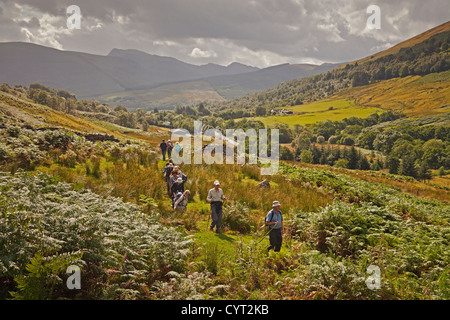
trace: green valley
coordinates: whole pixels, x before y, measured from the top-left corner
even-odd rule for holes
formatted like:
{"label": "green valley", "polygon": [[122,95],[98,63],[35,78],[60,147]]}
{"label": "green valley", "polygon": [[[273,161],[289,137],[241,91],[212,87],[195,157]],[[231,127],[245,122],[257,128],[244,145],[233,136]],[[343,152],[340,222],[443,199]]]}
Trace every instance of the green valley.
{"label": "green valley", "polygon": [[338,121],[354,116],[364,118],[375,113],[381,113],[383,110],[379,108],[359,106],[355,104],[352,100],[336,99],[337,100],[328,99],[296,106],[283,108],[281,111],[287,110],[293,112],[293,114],[287,114],[265,117],[256,117],[253,119],[260,121],[269,127],[278,124],[286,124],[292,127],[295,125],[303,125],[303,126],[320,122],[331,119]]}
{"label": "green valley", "polygon": [[[281,65],[267,71],[235,63],[225,67],[213,64],[196,66],[134,50],[113,50],[105,59],[95,55],[68,53],[73,68],[84,56],[78,76],[91,75],[89,90],[102,79],[96,99],[79,99],[73,92],[35,82],[28,85],[0,84],[0,300],[450,300],[450,94],[450,21],[436,28],[378,54],[339,66]],[[279,141],[262,142],[261,136],[255,137],[260,152],[255,163],[249,164],[251,150],[244,139],[244,164],[192,163],[196,150],[181,149],[186,161],[170,165],[161,153],[165,142],[174,138],[174,152],[184,139],[173,134],[182,129],[194,135],[194,122],[201,121],[203,130],[214,129],[225,134],[227,129],[250,131],[278,129]],[[281,251],[268,250],[275,232],[267,228],[265,216],[281,203],[282,241]],[[262,176],[261,169],[268,154],[262,155],[261,150],[271,150],[279,144],[278,172]],[[67,284],[73,266],[82,273],[80,287],[73,291]],[[211,223],[223,208],[220,232],[214,232]],[[187,206],[175,209],[177,191],[188,199]],[[257,90],[285,78],[293,79],[261,92]],[[202,140],[202,152],[220,137]],[[212,191],[217,179],[223,191]],[[174,83],[178,72],[186,78]],[[208,55],[198,47],[192,53]],[[33,46],[11,45],[26,50]],[[307,78],[294,78],[299,71]],[[61,55],[52,49],[52,58]]]}

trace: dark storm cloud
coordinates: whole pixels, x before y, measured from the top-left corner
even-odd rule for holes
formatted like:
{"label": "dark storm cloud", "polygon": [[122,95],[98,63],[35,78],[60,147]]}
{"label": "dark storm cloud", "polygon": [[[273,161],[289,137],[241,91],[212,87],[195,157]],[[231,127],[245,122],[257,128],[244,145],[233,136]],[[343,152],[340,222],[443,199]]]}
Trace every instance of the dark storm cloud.
{"label": "dark storm cloud", "polygon": [[[99,54],[106,54],[113,48],[132,48],[155,54],[172,56],[185,61],[198,64],[212,62],[226,64],[237,61],[262,67],[285,62],[328,62],[348,61],[366,56],[386,48],[447,21],[450,3],[444,0],[412,1],[390,1],[386,0],[372,1],[356,0],[352,1],[272,0],[162,0],[158,1],[130,0],[91,0],[22,0],[18,1],[2,0],[0,4],[0,41],[30,41],[63,49],[89,52]],[[66,8],[73,4],[80,6],[82,14],[82,30],[68,31],[66,27]],[[366,30],[367,17],[366,8],[372,4],[378,5],[381,9],[382,30]]]}

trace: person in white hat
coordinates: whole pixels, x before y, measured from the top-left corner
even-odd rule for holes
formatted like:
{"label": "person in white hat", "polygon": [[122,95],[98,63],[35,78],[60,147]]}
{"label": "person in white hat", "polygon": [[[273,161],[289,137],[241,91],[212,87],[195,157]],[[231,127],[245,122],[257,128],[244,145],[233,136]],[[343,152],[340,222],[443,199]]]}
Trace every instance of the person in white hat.
{"label": "person in white hat", "polygon": [[172,205],[173,207],[177,193],[179,192],[183,193],[184,191],[184,182],[182,178],[180,177],[179,176],[174,184],[173,182],[171,189]]}
{"label": "person in white hat", "polygon": [[269,236],[270,246],[267,248],[269,252],[272,248],[276,252],[280,251],[282,243],[282,233],[283,219],[282,214],[280,209],[281,205],[278,201],[274,201],[272,206],[272,210],[268,212],[265,219],[265,223],[269,228]]}
{"label": "person in white hat", "polygon": [[220,187],[220,183],[217,179],[214,182],[214,188],[210,189],[208,193],[207,200],[211,205],[211,216],[212,222],[210,226],[210,230],[213,231],[216,227],[216,233],[220,233],[220,230],[222,218],[222,210],[223,200],[227,200],[223,193],[223,191]]}

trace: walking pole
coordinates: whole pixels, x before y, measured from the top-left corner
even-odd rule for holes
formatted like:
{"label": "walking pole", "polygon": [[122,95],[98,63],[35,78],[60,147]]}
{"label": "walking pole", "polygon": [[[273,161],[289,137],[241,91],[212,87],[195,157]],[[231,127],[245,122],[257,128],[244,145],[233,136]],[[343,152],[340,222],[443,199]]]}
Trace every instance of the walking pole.
{"label": "walking pole", "polygon": [[269,228],[269,229],[262,237],[257,243],[256,245],[259,245],[260,241],[261,243],[263,239],[264,240],[267,235],[273,230],[273,228]]}
{"label": "walking pole", "polygon": [[208,220],[206,232],[207,231],[211,228],[210,227],[211,212],[211,206],[214,204],[210,204],[210,210],[208,214]]}

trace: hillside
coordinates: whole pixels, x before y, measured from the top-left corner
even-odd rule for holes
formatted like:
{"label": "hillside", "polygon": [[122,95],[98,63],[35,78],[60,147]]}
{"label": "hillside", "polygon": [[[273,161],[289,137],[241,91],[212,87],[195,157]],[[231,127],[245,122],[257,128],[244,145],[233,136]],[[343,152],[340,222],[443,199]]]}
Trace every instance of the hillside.
{"label": "hillside", "polygon": [[213,103],[240,97],[252,93],[271,88],[284,81],[306,77],[328,71],[336,66],[332,64],[325,64],[320,66],[303,64],[296,65],[284,64],[255,71],[251,71],[243,73],[210,77],[197,81],[177,82],[140,90],[130,90],[111,93],[94,97],[96,100],[110,104],[122,105],[131,110],[135,110],[137,106],[145,110],[151,110],[155,107],[161,109],[172,109],[176,106],[183,106],[195,104],[202,102]]}
{"label": "hillside", "polygon": [[[406,41],[394,50],[389,49],[372,57],[347,64],[316,76],[284,82],[274,88],[240,98],[211,105],[210,108],[218,110],[242,108],[248,110],[254,110],[258,107],[263,107],[267,111],[273,108],[288,107],[329,98],[347,89],[375,85],[384,81],[412,76],[424,76],[434,73],[444,72],[450,70],[450,56],[449,52],[450,32],[450,21],[430,32],[426,32],[414,38],[410,41]],[[443,92],[439,95],[446,96],[446,86],[444,82]],[[440,90],[441,86],[434,89]],[[410,100],[414,100],[413,94]],[[445,103],[437,107],[445,106]],[[429,112],[435,112],[431,108]]]}
{"label": "hillside", "polygon": [[[76,97],[73,93],[39,83],[26,86],[4,83],[0,88],[0,299],[25,300],[392,300],[450,300],[450,135],[448,41],[450,33],[435,30],[396,51],[369,61],[350,64],[313,77],[285,82],[275,88],[234,100],[177,107],[174,111],[137,109],[133,112],[124,107]],[[194,120],[201,120],[203,128],[257,130],[273,126],[279,129],[280,159],[278,172],[268,176],[261,175],[262,164],[207,164],[175,163],[185,176],[184,189],[191,191],[186,210],[174,210],[163,173],[167,165],[159,149],[160,140],[171,138],[169,128],[182,128],[193,132]],[[82,59],[94,70],[80,69],[87,77],[95,73],[121,88],[117,81],[124,55],[130,68],[153,58],[139,52],[114,50],[106,60],[76,53],[70,55],[74,66]],[[229,95],[251,82],[252,74],[264,74],[267,70],[253,71],[242,65],[229,65],[226,72],[247,72],[188,82],[192,91],[206,86],[212,95],[220,86]],[[268,251],[270,232],[263,222],[274,201],[280,201],[283,220],[281,252]],[[217,178],[225,196],[220,233],[210,232],[211,208],[206,196]],[[159,85],[159,99],[165,99],[163,90],[177,91],[176,99],[187,99],[189,93],[183,91],[184,82]],[[81,273],[80,289],[69,290],[67,267],[76,265]],[[272,71],[295,68],[303,74],[319,70],[314,66],[281,65],[259,78],[270,79]],[[156,99],[152,94],[138,87],[128,92],[138,99]],[[225,72],[221,66],[207,65],[204,72]],[[127,96],[111,93],[110,98],[127,100]],[[53,50],[48,58],[62,63]],[[148,70],[138,66],[142,76],[147,76]],[[270,147],[259,140],[259,148]],[[170,65],[179,62],[163,59]],[[131,84],[136,78],[123,79]],[[97,72],[104,67],[107,73]]]}
{"label": "hillside", "polygon": [[354,100],[357,105],[367,107],[377,107],[388,110],[405,114],[412,117],[419,116],[442,114],[450,112],[450,71],[429,74],[425,76],[410,76],[403,78],[397,78],[384,81],[366,86],[348,89],[336,94],[333,98],[341,99],[342,98]]}
{"label": "hillside", "polygon": [[226,100],[206,81],[202,80],[197,81],[191,81],[178,83],[174,83],[158,86],[154,88],[141,90],[131,90],[115,92],[93,97],[92,99],[112,105],[118,105],[126,107],[129,111],[134,111],[139,108],[149,112],[155,108],[162,110],[173,110],[175,106],[182,106],[195,104],[203,102],[208,102],[212,103]]}
{"label": "hillside", "polygon": [[381,57],[399,52],[401,49],[411,47],[424,41],[437,34],[450,31],[450,22],[448,22],[443,24],[429,30],[412,38],[402,42],[388,49],[365,58],[360,60],[354,61],[359,63],[364,62],[371,60],[375,60]]}
{"label": "hillside", "polygon": [[38,104],[23,96],[17,96],[17,90],[14,95],[0,90],[0,123],[28,125],[41,128],[50,127],[62,128],[88,134],[100,134],[111,135],[125,139],[134,137],[138,137],[145,141],[154,141],[167,133],[167,129],[152,127],[149,131],[145,133],[140,130],[136,130],[108,122],[93,120],[79,115],[75,115],[53,109],[45,105]]}
{"label": "hillside", "polygon": [[212,85],[221,96],[227,99],[237,98],[247,94],[272,88],[282,82],[294,79],[310,77],[330,70],[337,66],[332,64],[315,65],[305,64],[283,64],[248,73],[231,76],[222,76],[209,78],[205,80]]}
{"label": "hillside", "polygon": [[[439,201],[415,196],[389,185],[391,178],[382,183],[342,170],[338,173],[322,167],[315,168],[289,163],[282,164],[279,174],[263,178],[257,166],[223,165],[180,165],[188,179],[186,186],[192,194],[187,212],[174,212],[167,197],[161,171],[165,164],[153,150],[157,145],[133,139],[122,139],[118,142],[92,142],[63,128],[56,131],[35,131],[22,127],[9,115],[8,122],[0,131],[1,168],[14,173],[0,173],[0,208],[4,214],[0,218],[1,240],[0,280],[2,284],[1,298],[28,299],[340,299],[448,299],[447,275],[450,258],[448,240],[445,235],[449,219],[449,205]],[[260,226],[263,217],[270,207],[274,198],[282,203],[285,225],[283,246],[280,253],[267,253],[268,240]],[[224,206],[223,233],[217,234],[206,231],[209,224],[209,207],[205,200],[207,192],[216,176],[220,179],[228,200]],[[82,290],[64,290],[65,268],[72,264],[80,265],[83,273]],[[367,268],[373,263],[381,269],[382,290],[371,290],[365,285]],[[268,178],[271,188],[262,190],[257,184],[264,178]],[[399,179],[397,186],[409,182]],[[53,290],[47,289],[51,282]]]}
{"label": "hillside", "polygon": [[296,125],[308,125],[331,119],[336,122],[351,117],[358,117],[365,118],[376,112],[391,111],[413,117],[429,116],[449,113],[450,108],[450,71],[435,73],[424,76],[410,76],[403,78],[396,78],[364,86],[346,89],[326,99],[285,108],[283,110],[292,111],[292,114],[276,115],[254,118],[262,122],[266,125],[286,124],[292,127]]}

